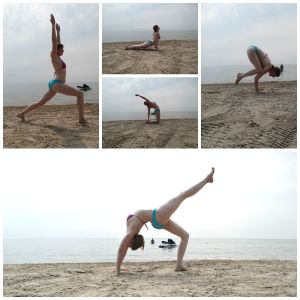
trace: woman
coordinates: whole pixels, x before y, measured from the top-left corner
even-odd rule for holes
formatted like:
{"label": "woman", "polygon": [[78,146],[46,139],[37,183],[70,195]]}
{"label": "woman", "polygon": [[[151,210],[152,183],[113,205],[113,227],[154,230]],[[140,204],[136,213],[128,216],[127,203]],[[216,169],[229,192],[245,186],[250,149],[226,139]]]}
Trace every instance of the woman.
{"label": "woman", "polygon": [[269,76],[274,78],[275,77],[279,77],[281,73],[283,70],[283,65],[279,66],[281,68],[273,66],[270,59],[268,55],[262,50],[256,46],[250,46],[247,50],[247,54],[250,61],[254,66],[256,68],[244,73],[238,73],[237,76],[235,84],[236,83],[237,84],[244,78],[249,76],[256,75],[254,79],[256,92],[259,92],[258,81],[264,74],[269,73]]}
{"label": "woman", "polygon": [[[156,102],[152,102],[148,99],[147,98],[137,94],[135,96],[141,97],[141,98],[145,100],[144,105],[147,106],[148,110],[148,120],[145,122],[148,124],[159,124],[160,122],[160,109]],[[155,115],[156,117],[156,121],[152,122],[150,120],[150,110],[152,107],[154,110],[154,111],[151,115]]]}
{"label": "woman", "polygon": [[153,26],[153,39],[150,39],[143,43],[138,45],[133,45],[125,48],[125,50],[140,50],[148,48],[152,46],[154,46],[155,49],[158,50],[158,44],[160,39],[160,35],[159,31],[160,29],[158,25],[154,25],[156,26]]}
{"label": "woman", "polygon": [[186,271],[186,269],[183,265],[183,257],[185,253],[189,237],[188,233],[176,223],[170,219],[173,213],[175,212],[185,199],[194,195],[198,192],[208,183],[212,183],[213,181],[214,167],[210,173],[205,179],[186,191],[180,194],[166,203],[158,209],[150,210],[139,210],[133,215],[129,215],[127,218],[127,232],[119,247],[117,259],[117,273],[121,273],[121,265],[127,252],[128,248],[135,250],[139,248],[144,248],[144,240],[143,236],[138,234],[141,229],[147,222],[151,222],[153,227],[157,229],[164,229],[173,234],[181,238],[181,239],[177,254],[177,260],[176,271]]}
{"label": "woman", "polygon": [[84,116],[84,103],[83,92],[76,89],[65,84],[66,76],[66,65],[61,58],[64,52],[64,47],[61,43],[60,36],[60,26],[56,23],[53,15],[51,14],[50,21],[52,25],[52,43],[51,60],[55,73],[54,72],[55,78],[49,81],[48,86],[49,89],[46,93],[41,100],[27,107],[27,108],[17,115],[22,121],[25,121],[25,115],[31,111],[36,109],[47,103],[50,100],[58,93],[70,96],[77,96],[77,104],[79,115],[79,123],[84,124],[88,124]]}

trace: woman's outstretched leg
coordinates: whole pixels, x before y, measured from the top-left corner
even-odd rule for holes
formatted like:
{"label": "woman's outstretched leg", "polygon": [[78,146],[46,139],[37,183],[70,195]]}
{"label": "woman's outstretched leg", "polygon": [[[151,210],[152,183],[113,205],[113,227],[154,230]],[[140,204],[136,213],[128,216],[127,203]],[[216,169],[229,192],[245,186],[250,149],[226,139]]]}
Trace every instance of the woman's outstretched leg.
{"label": "woman's outstretched leg", "polygon": [[79,116],[79,123],[83,124],[87,124],[88,123],[84,117],[84,103],[83,92],[76,89],[65,84],[56,84],[53,86],[53,90],[62,94],[70,96],[76,96],[77,98],[77,104]]}
{"label": "woman's outstretched leg", "polygon": [[150,46],[146,43],[141,43],[143,44],[128,46],[130,47],[125,47],[125,50],[140,50],[148,48]]}
{"label": "woman's outstretched leg", "polygon": [[178,208],[183,201],[199,192],[207,183],[212,183],[213,181],[214,168],[212,168],[212,170],[208,176],[203,180],[194,186],[184,192],[180,194],[176,197],[170,200],[159,208],[158,208],[156,216],[157,217],[157,221],[161,224],[166,224],[172,215]]}
{"label": "woman's outstretched leg", "polygon": [[33,110],[37,109],[42,106],[50,100],[55,96],[56,92],[52,91],[53,90],[48,90],[45,94],[41,100],[29,106],[16,116],[18,117],[23,121],[25,121],[25,114],[26,114]]}

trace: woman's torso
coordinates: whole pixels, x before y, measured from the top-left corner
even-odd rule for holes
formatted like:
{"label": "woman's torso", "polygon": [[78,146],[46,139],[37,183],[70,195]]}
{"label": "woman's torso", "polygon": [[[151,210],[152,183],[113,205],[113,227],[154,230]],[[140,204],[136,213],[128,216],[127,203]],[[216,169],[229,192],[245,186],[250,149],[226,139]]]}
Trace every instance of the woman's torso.
{"label": "woman's torso", "polygon": [[159,109],[159,107],[156,102],[152,102],[149,104],[149,108]]}
{"label": "woman's torso", "polygon": [[129,215],[126,222],[127,226],[127,232],[131,232],[138,233],[145,223],[150,222],[152,217],[152,210],[137,210],[133,215]]}
{"label": "woman's torso", "polygon": [[54,76],[55,74],[55,80],[59,80],[63,82],[67,81],[66,80],[66,65],[61,58],[57,56],[58,57],[54,58],[51,59],[53,67],[55,71]]}
{"label": "woman's torso", "polygon": [[268,58],[268,54],[258,47],[256,46],[251,46],[255,51],[258,57],[263,68],[268,65],[271,65],[271,62],[269,56]]}

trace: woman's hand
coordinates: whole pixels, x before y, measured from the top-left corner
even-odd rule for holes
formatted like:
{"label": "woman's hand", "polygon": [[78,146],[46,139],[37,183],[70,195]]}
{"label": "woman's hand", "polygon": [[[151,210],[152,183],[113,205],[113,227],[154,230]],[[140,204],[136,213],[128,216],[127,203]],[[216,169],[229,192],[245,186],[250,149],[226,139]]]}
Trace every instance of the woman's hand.
{"label": "woman's hand", "polygon": [[54,25],[55,25],[55,16],[54,18],[53,14],[51,14],[50,19],[51,24]]}
{"label": "woman's hand", "polygon": [[59,32],[60,32],[60,26],[57,22],[56,24],[56,31]]}

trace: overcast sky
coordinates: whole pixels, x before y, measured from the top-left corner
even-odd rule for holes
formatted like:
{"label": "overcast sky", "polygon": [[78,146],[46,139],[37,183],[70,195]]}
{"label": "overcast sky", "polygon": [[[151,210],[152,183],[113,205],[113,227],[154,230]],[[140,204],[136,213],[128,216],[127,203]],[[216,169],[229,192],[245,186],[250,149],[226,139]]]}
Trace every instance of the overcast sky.
{"label": "overcast sky", "polygon": [[[1,192],[4,209],[4,238],[95,237],[120,237],[124,235],[127,215],[139,209],[152,209],[158,207],[171,198],[203,179],[214,165],[216,170],[214,183],[206,186],[195,196],[186,200],[172,218],[190,233],[191,238],[201,237],[206,238],[296,238],[297,201],[296,196],[296,151],[262,150],[187,150],[131,150],[110,151],[84,151],[85,155],[78,155],[78,151],[5,151],[5,159],[1,156],[1,170],[6,170],[2,177]],[[141,230],[145,237],[163,237],[170,236],[163,230],[154,230],[150,224],[149,231]]]}
{"label": "overcast sky", "polygon": [[224,4],[202,4],[202,30],[201,46],[202,54],[202,65],[245,65],[249,64],[248,58],[246,52],[247,47],[251,45],[255,45],[266,51],[275,65],[284,64],[296,64],[297,52],[297,4],[233,4],[228,3]]}
{"label": "overcast sky", "polygon": [[50,59],[50,52],[52,47],[51,40],[51,24],[49,20],[50,14],[53,13],[57,21],[61,26],[61,38],[65,48],[65,52],[62,58],[67,63],[67,81],[92,82],[99,81],[99,4],[19,4],[6,4],[3,9],[4,19],[4,83],[24,83],[47,82],[53,78],[54,71]]}
{"label": "overcast sky", "polygon": [[145,114],[145,107],[141,98],[135,97],[135,94],[139,94],[144,96],[150,100],[157,102],[157,103],[162,111],[197,111],[198,107],[198,89],[197,78],[128,78],[130,77],[122,78],[119,77],[115,78],[104,78],[102,82],[103,99],[102,104],[103,113],[113,113],[140,112]]}
{"label": "overcast sky", "polygon": [[153,25],[158,24],[162,30],[174,31],[183,30],[193,31],[198,30],[198,8],[197,4],[181,4],[167,3],[163,4],[159,3],[153,4],[148,3],[142,4],[123,4],[117,3],[115,4],[103,4],[102,9],[102,14],[103,18],[102,23],[104,32],[109,31],[133,31],[152,30]]}

